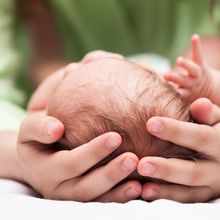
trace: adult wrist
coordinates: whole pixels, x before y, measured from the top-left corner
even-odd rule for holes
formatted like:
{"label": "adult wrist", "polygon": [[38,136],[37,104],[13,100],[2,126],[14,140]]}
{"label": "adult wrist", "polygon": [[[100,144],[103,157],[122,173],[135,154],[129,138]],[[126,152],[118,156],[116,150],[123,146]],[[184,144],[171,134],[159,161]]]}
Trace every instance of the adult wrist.
{"label": "adult wrist", "polygon": [[18,161],[17,148],[17,132],[11,131],[0,131],[0,177],[3,178],[13,179],[19,181],[24,181],[22,174],[21,166],[20,165]]}

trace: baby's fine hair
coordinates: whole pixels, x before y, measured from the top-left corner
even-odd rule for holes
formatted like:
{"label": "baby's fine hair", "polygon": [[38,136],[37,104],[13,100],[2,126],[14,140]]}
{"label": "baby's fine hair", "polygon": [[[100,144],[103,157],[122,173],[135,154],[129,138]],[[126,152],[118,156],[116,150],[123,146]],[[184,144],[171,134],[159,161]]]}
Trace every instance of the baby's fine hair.
{"label": "baby's fine hair", "polygon": [[[77,108],[72,108],[66,112],[62,110],[62,102],[58,106],[51,103],[49,107],[49,115],[56,117],[63,122],[65,129],[65,133],[61,139],[57,144],[60,149],[72,149],[88,142],[100,135],[111,131],[119,133],[122,138],[122,145],[108,157],[103,160],[99,165],[103,165],[123,152],[133,152],[140,158],[147,156],[158,156],[168,158],[195,159],[199,159],[204,156],[194,151],[157,138],[151,135],[146,128],[146,123],[148,119],[154,116],[164,116],[188,122],[192,121],[189,111],[189,107],[174,90],[172,87],[165,82],[152,71],[137,67],[137,70],[146,72],[140,76],[136,84],[137,92],[134,98],[130,99],[122,88],[124,82],[119,82],[115,78],[115,87],[122,92],[116,96],[110,91],[115,89],[103,88],[103,92],[99,93],[94,100],[90,102],[82,96],[78,95],[78,101]],[[79,89],[85,89],[89,94],[89,88],[86,84],[84,88],[80,87]],[[78,93],[77,89],[73,92]]]}

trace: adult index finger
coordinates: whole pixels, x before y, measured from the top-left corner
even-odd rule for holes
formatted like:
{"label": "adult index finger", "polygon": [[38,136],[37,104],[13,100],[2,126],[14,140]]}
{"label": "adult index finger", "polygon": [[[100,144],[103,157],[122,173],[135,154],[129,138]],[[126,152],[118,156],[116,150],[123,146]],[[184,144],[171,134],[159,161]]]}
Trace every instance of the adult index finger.
{"label": "adult index finger", "polygon": [[186,147],[200,152],[207,153],[207,154],[211,153],[211,155],[215,152],[219,151],[219,139],[215,129],[207,125],[202,125],[194,123],[180,121],[173,119],[165,117],[151,117],[147,122],[147,130],[153,135],[163,140],[169,141],[178,145]]}

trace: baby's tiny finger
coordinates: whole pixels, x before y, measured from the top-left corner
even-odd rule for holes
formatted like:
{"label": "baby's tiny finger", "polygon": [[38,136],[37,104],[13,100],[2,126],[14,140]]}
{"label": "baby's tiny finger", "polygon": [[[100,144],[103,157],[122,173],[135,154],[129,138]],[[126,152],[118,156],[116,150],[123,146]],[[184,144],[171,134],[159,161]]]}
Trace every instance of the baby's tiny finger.
{"label": "baby's tiny finger", "polygon": [[189,76],[194,77],[194,78],[199,76],[201,73],[200,67],[194,62],[188,59],[182,57],[178,57],[176,62],[177,62],[178,65],[187,70],[187,71],[189,75]]}
{"label": "baby's tiny finger", "polygon": [[192,57],[193,61],[194,61],[199,65],[204,65],[204,61],[202,51],[202,47],[199,35],[195,34],[196,35],[193,35],[191,40],[192,44]]}
{"label": "baby's tiny finger", "polygon": [[176,90],[180,95],[180,96],[184,98],[184,100],[188,102],[190,100],[188,100],[190,97],[191,91],[187,89],[183,88],[177,88]]}
{"label": "baby's tiny finger", "polygon": [[164,79],[168,81],[172,82],[183,88],[189,88],[190,84],[190,79],[188,78],[189,77],[182,74],[169,72],[169,73],[164,74]]}

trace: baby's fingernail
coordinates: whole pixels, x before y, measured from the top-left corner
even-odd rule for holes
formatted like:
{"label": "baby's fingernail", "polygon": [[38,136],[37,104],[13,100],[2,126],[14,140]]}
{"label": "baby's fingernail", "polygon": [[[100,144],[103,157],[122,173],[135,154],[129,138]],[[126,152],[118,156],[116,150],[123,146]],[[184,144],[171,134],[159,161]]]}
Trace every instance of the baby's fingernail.
{"label": "baby's fingernail", "polygon": [[133,171],[133,169],[134,171],[136,167],[136,163],[132,160],[128,158],[124,159],[124,160],[121,165],[122,170],[124,170],[124,171],[129,173]]}
{"label": "baby's fingernail", "polygon": [[148,192],[144,194],[144,199],[149,200],[155,200],[159,198],[159,193],[156,189],[150,188],[152,189],[148,189],[147,191]]}
{"label": "baby's fingernail", "polygon": [[162,123],[158,120],[157,119],[153,119],[149,121],[147,125],[148,125],[147,128],[148,126],[148,130],[154,133],[159,133],[163,131],[164,127]]}
{"label": "baby's fingernail", "polygon": [[156,168],[156,166],[150,163],[145,163],[145,164],[142,169],[142,173],[141,174],[145,176],[151,175],[155,172]]}
{"label": "baby's fingernail", "polygon": [[46,125],[44,132],[45,135],[47,136],[51,136],[51,133],[52,135],[55,131],[60,125],[60,124],[56,122],[58,121],[53,120],[49,120]]}
{"label": "baby's fingernail", "polygon": [[136,198],[139,194],[136,190],[131,187],[125,192],[128,198],[133,199],[131,198]]}
{"label": "baby's fingernail", "polygon": [[120,142],[120,140],[118,136],[115,136],[113,135],[109,137],[106,142],[105,145],[107,148],[117,148],[119,146]]}

